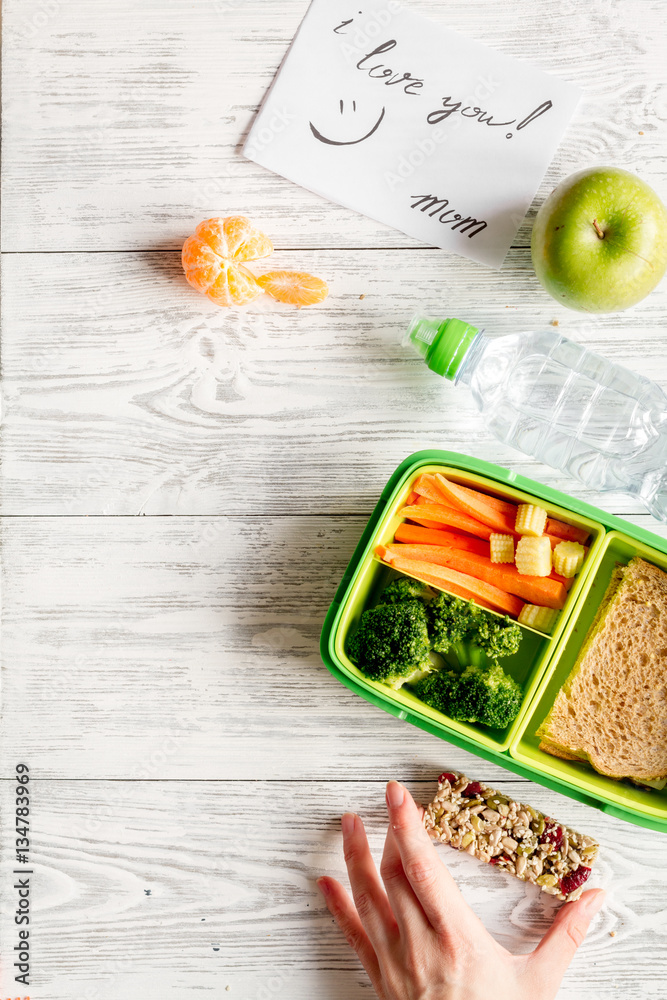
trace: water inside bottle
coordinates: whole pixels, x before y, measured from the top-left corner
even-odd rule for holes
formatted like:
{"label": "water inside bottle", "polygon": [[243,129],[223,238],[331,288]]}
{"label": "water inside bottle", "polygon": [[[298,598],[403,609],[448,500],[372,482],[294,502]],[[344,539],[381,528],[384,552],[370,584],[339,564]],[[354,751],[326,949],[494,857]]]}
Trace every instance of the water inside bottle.
{"label": "water inside bottle", "polygon": [[502,441],[574,477],[596,489],[621,489],[640,495],[648,470],[664,469],[667,462],[667,399],[658,385],[591,352],[554,332],[546,331],[485,340],[483,352],[461,377],[471,389],[492,433]]}

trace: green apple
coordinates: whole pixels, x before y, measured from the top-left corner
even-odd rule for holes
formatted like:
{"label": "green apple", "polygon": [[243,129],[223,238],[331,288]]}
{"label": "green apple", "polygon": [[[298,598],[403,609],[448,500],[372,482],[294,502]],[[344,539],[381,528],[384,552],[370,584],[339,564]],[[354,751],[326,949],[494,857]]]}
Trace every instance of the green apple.
{"label": "green apple", "polygon": [[539,209],[533,229],[531,247],[533,264],[539,280],[554,298],[573,309],[597,313],[621,311],[640,301],[659,283],[667,267],[667,211],[658,196],[647,184],[631,173],[619,168],[591,168],[572,175],[558,185]]}

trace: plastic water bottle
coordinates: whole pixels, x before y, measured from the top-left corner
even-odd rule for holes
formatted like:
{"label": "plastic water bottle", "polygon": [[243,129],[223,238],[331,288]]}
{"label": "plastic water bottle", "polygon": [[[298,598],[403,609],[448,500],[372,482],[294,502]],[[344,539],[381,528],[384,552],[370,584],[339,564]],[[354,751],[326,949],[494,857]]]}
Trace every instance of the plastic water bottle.
{"label": "plastic water bottle", "polygon": [[458,319],[439,320],[418,316],[413,320],[406,337],[431,370],[457,384],[469,385],[478,409],[485,415],[487,429],[499,440],[571,476],[597,491],[621,490],[640,499],[653,516],[667,522],[667,397],[659,385],[586,349],[553,330],[488,337],[474,327]]}

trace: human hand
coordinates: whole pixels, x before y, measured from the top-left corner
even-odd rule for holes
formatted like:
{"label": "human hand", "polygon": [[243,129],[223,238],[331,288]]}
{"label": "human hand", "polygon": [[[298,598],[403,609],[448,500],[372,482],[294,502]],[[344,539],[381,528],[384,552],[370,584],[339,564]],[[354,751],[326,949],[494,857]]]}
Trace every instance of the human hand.
{"label": "human hand", "polygon": [[380,871],[382,883],[378,877],[361,819],[350,812],[342,817],[344,851],[354,902],[340,883],[328,876],[317,880],[330,912],[361,961],[380,1000],[554,1000],[563,976],[586,933],[591,919],[605,900],[604,890],[587,890],[577,901],[564,904],[537,948],[528,955],[514,956],[495,941],[464,900],[424,828],[419,811],[408,791],[394,780],[387,785],[387,805],[390,819]]}

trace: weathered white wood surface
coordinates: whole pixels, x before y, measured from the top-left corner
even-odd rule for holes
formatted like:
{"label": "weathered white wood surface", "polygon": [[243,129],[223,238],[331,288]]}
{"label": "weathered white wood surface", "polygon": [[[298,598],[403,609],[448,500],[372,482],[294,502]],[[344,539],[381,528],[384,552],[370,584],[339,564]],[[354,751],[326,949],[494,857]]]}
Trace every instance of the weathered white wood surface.
{"label": "weathered white wood surface", "polygon": [[[307,0],[202,0],[185,6],[181,0],[6,0],[4,73],[12,88],[6,93],[4,247],[10,250],[149,249],[179,246],[200,217],[242,210],[264,223],[279,247],[412,246],[414,240],[305,192],[240,157],[238,151],[306,8]],[[560,177],[593,162],[608,162],[634,169],[659,188],[666,176],[660,128],[664,117],[664,5],[661,0],[515,0],[507,3],[422,0],[414,8],[512,56],[532,62],[583,87],[583,101],[542,184],[543,197]],[[530,233],[526,225],[519,241],[526,246]]]}
{"label": "weathered white wood surface", "polygon": [[[636,171],[666,197],[664,54],[666,11],[662,0],[509,0],[505,3],[423,0],[418,9],[469,35],[582,85],[585,97],[500,274],[433,249],[309,194],[239,157],[243,137],[306,8],[306,0],[198,0],[6,0],[3,11],[3,430],[1,448],[3,717],[0,732],[0,817],[4,849],[10,848],[14,765],[27,760],[34,778],[33,1000],[181,1000],[197,991],[246,999],[353,1000],[370,995],[366,978],[328,920],[312,884],[318,873],[342,871],[337,816],[352,807],[368,818],[376,851],[383,835],[383,781],[396,775],[425,797],[442,764],[463,768],[600,837],[604,851],[598,879],[612,894],[558,995],[565,1000],[656,999],[665,995],[665,837],[614,820],[483,762],[373,708],[332,679],[318,658],[321,621],[368,515],[391,471],[410,451],[437,446],[495,460],[667,535],[628,498],[595,496],[560,475],[490,441],[467,393],[445,386],[399,346],[404,324],[418,308],[460,316],[500,333],[549,323],[667,385],[667,286],[622,316],[585,319],[561,308],[539,288],[527,249],[534,210],[558,179],[590,163],[612,163]],[[331,296],[321,307],[299,312],[263,301],[237,313],[219,310],[183,283],[177,248],[201,217],[244,211],[267,229],[279,250],[270,264],[310,269],[330,280]],[[546,901],[453,852],[446,856],[465,893],[498,938],[516,950],[531,948],[547,923]],[[1,873],[0,960],[15,945],[9,851]],[[0,993],[19,995],[5,970]]]}
{"label": "weathered white wood surface", "polygon": [[[218,998],[228,985],[232,996],[253,1000],[271,997],[330,1000],[368,996],[365,977],[326,913],[313,881],[324,870],[343,877],[338,818],[349,807],[360,813],[367,824],[375,854],[379,858],[386,825],[382,781],[340,781],[330,775],[316,781],[201,782],[193,772],[192,781],[125,782],[35,781],[33,792],[41,828],[35,833],[34,861],[36,974],[31,996],[62,1000],[89,995],[97,1000],[186,998],[198,991]],[[566,978],[559,999],[665,996],[660,984],[667,976],[665,952],[667,871],[655,865],[648,839],[637,837],[634,828],[549,792],[532,790],[534,800],[550,812],[565,807],[569,820],[599,836],[605,849],[596,883],[609,888],[609,900]],[[553,901],[539,892],[447,848],[440,849],[471,904],[495,930],[496,939],[517,951],[530,951],[551,920]],[[430,781],[409,782],[415,797],[423,800],[434,790]],[[504,787],[513,795],[524,798],[528,783],[509,778]],[[3,919],[3,939],[14,938],[8,919]],[[481,777],[496,770],[477,764]],[[6,819],[8,802],[5,794],[1,813]],[[652,976],[644,967],[651,954]]]}
{"label": "weathered white wood surface", "polygon": [[[193,772],[192,781],[87,782],[35,780],[33,791],[39,823],[33,851],[35,974],[30,996],[61,1000],[90,996],[98,1000],[187,998],[193,995],[230,996],[250,1000],[275,998],[353,1000],[370,995],[365,976],[326,913],[313,881],[323,870],[344,877],[338,820],[345,809],[357,810],[367,824],[376,858],[380,855],[386,827],[383,781],[341,781],[327,774],[317,781],[201,782]],[[655,863],[649,840],[621,821],[607,820],[594,810],[531,787],[532,798],[548,811],[565,810],[570,821],[599,836],[605,850],[596,882],[609,890],[609,900],[567,976],[558,1000],[663,997],[667,966],[665,952],[667,871]],[[531,950],[551,919],[555,904],[545,895],[446,847],[440,849],[469,901],[493,929],[498,941],[518,952]],[[424,800],[434,789],[429,781],[408,782],[416,798]],[[529,784],[509,777],[504,786],[513,795],[524,798]],[[13,928],[6,916],[2,921],[3,940],[14,940]],[[8,797],[5,790],[1,811],[7,836]],[[495,770],[477,762],[479,776],[495,776]]]}
{"label": "weathered white wood surface", "polygon": [[666,374],[665,343],[667,282],[628,314],[591,317],[565,310],[540,288],[525,250],[512,251],[507,268],[497,273],[438,250],[327,251],[277,252],[276,265],[304,267],[331,278],[331,298],[309,312],[263,300],[242,310],[221,310],[183,282],[178,253],[5,254],[4,429],[2,511],[6,514],[232,514],[370,512],[391,472],[408,453],[435,446],[492,460],[619,513],[642,510],[629,499],[595,496],[570,479],[499,444],[488,435],[468,391],[434,376],[400,339],[416,309],[461,316],[489,331],[509,333],[558,321],[564,332],[651,378]]}
{"label": "weathered white wood surface", "polygon": [[148,778],[249,780],[253,778],[306,780],[343,775],[350,780],[381,779],[397,769],[415,779],[442,770],[451,747],[367,704],[334,679],[320,661],[318,645],[322,622],[364,524],[359,517],[183,518],[4,518],[2,541],[4,573],[2,653],[6,667],[4,690],[5,719],[0,738],[3,777],[9,777],[17,760],[25,758],[41,777],[99,779]]}

